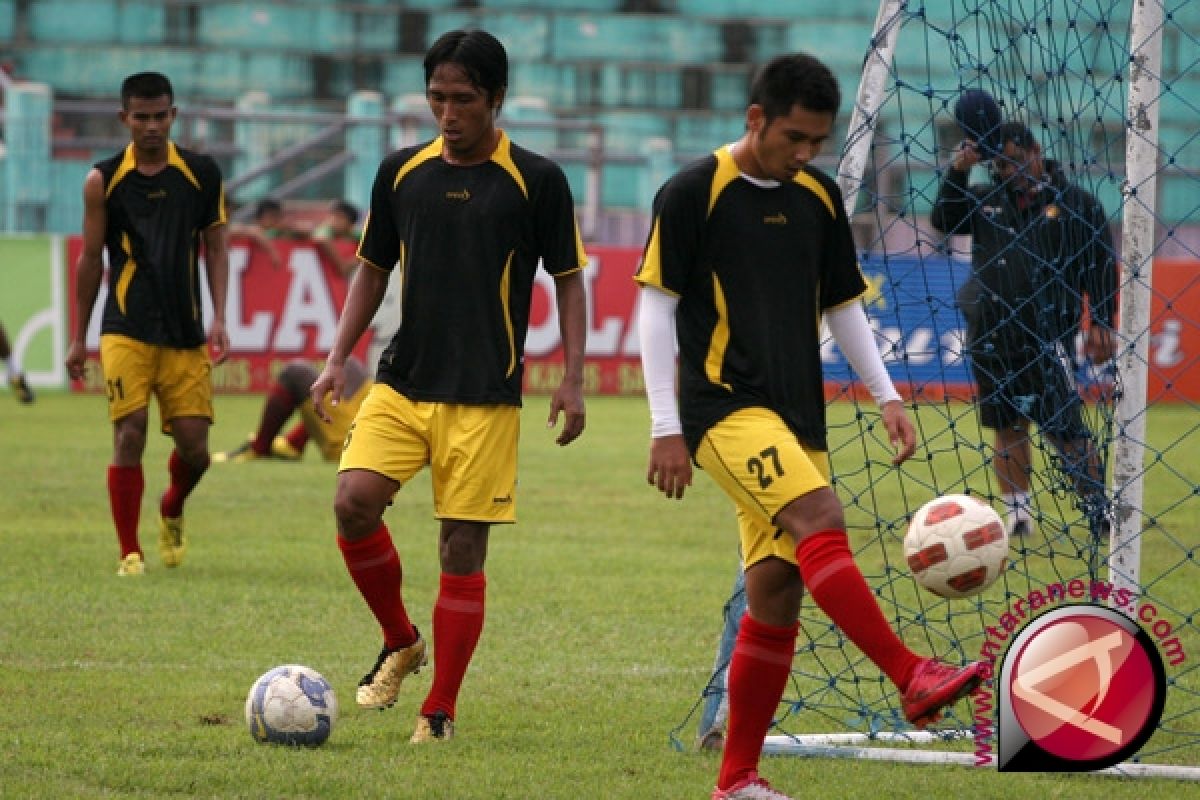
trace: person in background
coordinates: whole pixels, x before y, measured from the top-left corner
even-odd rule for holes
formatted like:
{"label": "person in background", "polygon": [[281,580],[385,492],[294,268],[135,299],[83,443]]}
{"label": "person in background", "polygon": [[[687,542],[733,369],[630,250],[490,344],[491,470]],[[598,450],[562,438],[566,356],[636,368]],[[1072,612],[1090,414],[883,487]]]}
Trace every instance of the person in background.
{"label": "person in background", "polygon": [[[120,549],[119,576],[139,576],[145,570],[138,530],[144,483],[142,460],[146,443],[150,396],[157,397],[162,431],[174,439],[167,465],[170,481],[159,502],[159,552],[165,566],[178,567],[185,555],[184,503],[209,466],[208,433],[213,420],[211,369],[226,358],[230,347],[225,322],[228,271],[226,216],[221,172],[211,157],[176,146],[169,137],[177,112],[169,78],[153,71],[128,76],[122,83],[120,119],[132,138],[125,150],[95,165],[84,179],[83,249],[79,258],[75,324],[65,363],[71,379],[84,378],[87,330],[104,271],[103,253],[107,249],[110,287],[101,322],[100,354],[113,430],[114,454],[107,478],[109,498]],[[207,335],[201,313],[199,260],[203,251],[214,314]]]}
{"label": "person in background", "polygon": [[[1059,456],[1058,462],[1076,492],[1094,540],[1107,539],[1111,525],[1109,503],[1105,490],[1103,461],[1084,416],[1084,402],[1075,384],[1075,342],[1082,329],[1085,353],[1096,364],[1111,360],[1115,348],[1114,327],[1117,271],[1114,245],[1104,209],[1096,197],[1069,181],[1057,162],[1045,159],[1040,146],[1024,123],[1008,122],[998,127],[994,154],[967,138],[961,142],[939,188],[931,216],[933,226],[944,233],[971,235],[972,273],[956,298],[967,323],[966,352],[977,388],[980,422],[994,431],[994,468],[1006,508],[1009,534],[1027,536],[1036,529],[1029,496],[1032,465],[1031,422]],[[968,174],[990,154],[991,180],[971,186]],[[1090,324],[1083,327],[1085,303]]]}
{"label": "person in background", "polygon": [[[366,369],[360,360],[352,355],[347,358],[345,368],[345,385],[346,399],[328,409],[328,419],[323,419],[315,413],[309,391],[319,372],[306,360],[294,359],[286,365],[268,388],[258,428],[243,444],[233,450],[214,454],[212,460],[217,463],[242,463],[265,459],[288,461],[300,461],[310,439],[315,440],[318,451],[326,461],[337,461],[351,423],[369,388],[371,381]],[[281,435],[282,428],[298,409],[302,419],[285,435]]]}
{"label": "person in background", "polygon": [[358,243],[362,232],[356,227],[361,213],[357,207],[343,199],[334,202],[328,214],[314,229],[311,235],[311,239],[325,258],[334,265],[343,277],[350,277],[358,263],[357,254],[344,256],[335,245],[338,241]]}

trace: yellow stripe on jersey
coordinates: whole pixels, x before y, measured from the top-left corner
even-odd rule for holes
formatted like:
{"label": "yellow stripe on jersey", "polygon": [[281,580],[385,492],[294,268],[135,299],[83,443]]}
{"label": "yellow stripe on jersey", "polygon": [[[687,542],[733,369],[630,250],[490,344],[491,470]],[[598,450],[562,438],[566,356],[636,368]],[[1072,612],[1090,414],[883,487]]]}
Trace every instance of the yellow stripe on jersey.
{"label": "yellow stripe on jersey", "polygon": [[124,177],[130,172],[136,169],[136,162],[132,141],[125,150],[123,158],[117,169],[114,173],[106,189],[106,197],[108,197]]}
{"label": "yellow stripe on jersey", "polygon": [[662,274],[661,240],[658,219],[656,218],[654,222],[641,264],[634,278],[639,284],[653,286],[675,297],[679,295],[663,286]]}
{"label": "yellow stripe on jersey", "polygon": [[[440,156],[443,148],[443,138],[439,136],[405,163],[398,171],[393,183],[393,190],[397,187],[406,174],[410,171],[426,161]],[[369,217],[367,223],[369,225]]]}
{"label": "yellow stripe on jersey", "polygon": [[726,301],[718,277],[713,273],[713,296],[714,306],[718,317],[714,327],[705,361],[705,372],[711,383],[723,386],[726,390],[733,391],[731,385],[721,380],[721,370],[730,336]]}
{"label": "yellow stripe on jersey", "polygon": [[167,162],[169,166],[173,166],[179,170],[198,190],[202,189],[200,182],[193,173],[184,160],[173,142],[168,142],[168,157]]}
{"label": "yellow stripe on jersey", "polygon": [[514,329],[511,316],[509,297],[511,269],[514,251],[510,251],[502,275],[499,290],[510,353],[510,360],[504,377],[511,378],[515,370],[517,355]]}
{"label": "yellow stripe on jersey", "polygon": [[126,314],[126,296],[136,270],[137,265],[132,256],[132,246],[128,234],[123,232],[121,238],[121,247],[127,257],[115,290],[118,305],[122,314]]}
{"label": "yellow stripe on jersey", "polygon": [[712,179],[708,207],[708,211],[710,215],[721,192],[731,183],[739,177],[741,173],[728,148],[723,147],[713,152],[718,163]]}
{"label": "yellow stripe on jersey", "polygon": [[817,180],[807,173],[803,171],[798,171],[794,178],[794,182],[812,191],[824,204],[831,215],[836,218],[837,214],[833,201],[827,190]]}
{"label": "yellow stripe on jersey", "polygon": [[510,174],[520,189],[524,197],[528,200],[528,191],[522,175],[511,157],[511,143],[506,133],[501,129],[500,139],[490,159],[496,162]]}

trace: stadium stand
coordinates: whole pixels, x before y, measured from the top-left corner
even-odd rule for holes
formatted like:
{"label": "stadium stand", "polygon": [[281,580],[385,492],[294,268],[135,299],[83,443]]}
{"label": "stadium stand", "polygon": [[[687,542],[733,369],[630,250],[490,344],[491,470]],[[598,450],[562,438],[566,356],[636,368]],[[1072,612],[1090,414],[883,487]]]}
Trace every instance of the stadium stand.
{"label": "stadium stand", "polygon": [[[251,3],[229,0],[0,0],[0,40],[6,41],[5,66],[16,79],[49,85],[57,103],[111,101],[115,86],[130,72],[153,67],[172,76],[187,120],[205,109],[234,109],[248,91],[266,93],[265,112],[345,113],[347,100],[357,89],[383,93],[393,110],[422,114],[421,107],[397,99],[421,93],[421,54],[439,33],[454,27],[483,27],[507,43],[512,61],[510,98],[531,98],[510,106],[510,120],[564,124],[522,131],[542,147],[579,154],[588,146],[574,124],[600,125],[604,147],[599,202],[605,213],[645,212],[649,200],[640,188],[647,140],[667,140],[678,164],[740,134],[746,85],[755,64],[786,50],[809,50],[821,56],[838,73],[845,91],[843,126],[878,10],[878,0],[849,0],[812,6],[801,18],[794,0],[405,0],[261,0]],[[52,168],[50,209],[36,220],[51,230],[75,230],[79,216],[76,179],[117,133],[101,113],[56,113],[53,149],[62,165]],[[1196,41],[1176,36],[1165,43],[1166,66],[1181,97],[1200,98],[1200,79],[1180,73],[1195,61]],[[1192,134],[1195,102],[1164,99],[1164,136],[1186,141]],[[233,139],[239,126],[214,118],[190,122],[194,145]],[[248,183],[235,199],[244,205],[295,177],[284,172]],[[286,137],[310,135],[322,123],[279,125],[271,137],[274,150],[296,143]],[[329,177],[309,183],[295,198],[340,196],[343,190]],[[1200,3],[1183,3],[1172,9],[1181,27],[1200,25]],[[586,168],[568,158],[565,165],[577,195],[586,194]],[[948,12],[952,0],[925,0],[920,7]],[[326,152],[292,164],[293,173],[312,167]],[[213,153],[234,167],[233,154]],[[946,62],[948,75],[961,66]],[[0,191],[0,204],[13,201]],[[78,143],[65,152],[67,138]],[[422,127],[409,120],[407,131]]]}

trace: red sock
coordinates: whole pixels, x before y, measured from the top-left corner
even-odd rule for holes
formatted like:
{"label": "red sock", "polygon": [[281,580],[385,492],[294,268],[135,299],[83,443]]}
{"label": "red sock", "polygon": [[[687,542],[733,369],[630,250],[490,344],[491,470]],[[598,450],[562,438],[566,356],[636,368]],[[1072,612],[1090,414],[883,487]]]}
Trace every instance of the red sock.
{"label": "red sock", "polygon": [[293,395],[279,383],[273,383],[268,389],[266,401],[255,439],[251,445],[252,449],[261,456],[270,453],[272,443],[275,437],[280,431],[297,406]]}
{"label": "red sock", "polygon": [[350,575],[383,630],[385,646],[389,648],[407,647],[415,641],[417,634],[410,621],[402,600],[402,566],[388,528],[382,522],[372,534],[358,541],[349,541],[338,535],[337,542]]}
{"label": "red sock", "polygon": [[289,433],[285,437],[289,444],[298,452],[303,452],[309,438],[308,430],[302,421],[295,425]]}
{"label": "red sock", "polygon": [[180,457],[177,450],[172,450],[168,463],[170,483],[160,502],[160,513],[165,517],[175,518],[182,515],[184,502],[198,483],[209,465],[209,459],[206,453],[204,463],[198,466],[189,464]]}
{"label": "red sock", "polygon": [[109,465],[107,473],[107,484],[111,509],[122,558],[133,552],[141,553],[138,535],[140,508],[144,490],[144,478],[142,466],[123,466]]}
{"label": "red sock", "polygon": [[729,707],[728,725],[717,787],[726,789],[756,773],[766,733],[770,726],[789,678],[799,624],[779,627],[757,622],[748,613],[743,615],[727,674]]}
{"label": "red sock", "polygon": [[482,571],[470,575],[460,576],[443,573],[440,580],[440,590],[433,612],[434,673],[431,687],[420,713],[426,716],[440,710],[455,719],[456,701],[464,676],[481,634],[485,615],[486,578]]}
{"label": "red sock", "polygon": [[853,558],[845,530],[825,530],[806,536],[797,547],[796,556],[804,584],[816,603],[854,644],[901,690],[905,688],[914,669],[923,659],[907,648],[894,632],[883,615],[875,598]]}

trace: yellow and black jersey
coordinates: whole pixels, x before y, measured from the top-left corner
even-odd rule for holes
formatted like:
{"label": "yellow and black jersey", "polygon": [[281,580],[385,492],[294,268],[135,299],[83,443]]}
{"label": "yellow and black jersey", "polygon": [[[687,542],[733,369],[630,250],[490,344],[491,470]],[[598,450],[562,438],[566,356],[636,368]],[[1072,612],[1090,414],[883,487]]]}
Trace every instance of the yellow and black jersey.
{"label": "yellow and black jersey", "polygon": [[150,344],[188,349],[205,343],[198,259],[202,232],[210,226],[226,222],[221,172],[211,157],[169,145],[168,164],[152,177],[137,171],[132,144],[113,157],[94,165],[104,175],[106,218],[105,243],[109,260],[109,292],[103,315],[102,332],[125,335]]}
{"label": "yellow and black jersey", "polygon": [[569,187],[561,168],[549,160],[514,144],[503,134],[489,162],[459,167],[441,159],[442,139],[394,152],[382,161],[373,186],[370,209],[357,256],[380,270],[400,269],[402,322],[380,360],[378,378],[412,400],[470,404],[520,405],[524,348],[535,272],[540,262],[550,275],[563,275],[583,268],[586,262]]}
{"label": "yellow and black jersey", "polygon": [[678,296],[676,332],[680,354],[679,403],[684,435],[693,453],[705,431],[737,408],[766,407],[778,413],[803,444],[814,449],[826,450],[823,376],[819,350],[819,329],[822,312],[855,300],[868,288],[857,264],[852,237],[836,184],[820,171],[807,167],[786,183],[753,181],[741,174],[727,148],[688,165],[666,183],[655,197],[651,233],[635,280]]}

